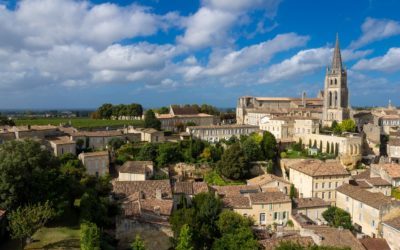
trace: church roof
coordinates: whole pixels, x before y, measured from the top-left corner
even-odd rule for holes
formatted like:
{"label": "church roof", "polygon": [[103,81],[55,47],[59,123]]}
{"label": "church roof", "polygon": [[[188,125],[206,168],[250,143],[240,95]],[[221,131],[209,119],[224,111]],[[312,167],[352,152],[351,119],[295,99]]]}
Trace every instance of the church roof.
{"label": "church roof", "polygon": [[340,49],[338,33],[336,37],[336,42],[335,46],[334,53],[332,61],[332,69],[336,69],[341,70],[342,68],[342,61]]}

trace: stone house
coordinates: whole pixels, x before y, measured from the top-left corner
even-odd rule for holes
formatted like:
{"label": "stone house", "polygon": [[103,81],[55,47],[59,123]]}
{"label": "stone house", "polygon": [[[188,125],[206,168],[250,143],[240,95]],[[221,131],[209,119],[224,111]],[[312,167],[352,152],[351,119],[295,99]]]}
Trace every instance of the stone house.
{"label": "stone house", "polygon": [[392,163],[383,163],[379,164],[372,164],[371,167],[371,176],[376,177],[380,177],[390,183],[393,187],[397,187],[400,186],[400,164]]}
{"label": "stone house", "polygon": [[164,133],[163,131],[159,131],[155,129],[151,128],[139,128],[129,127],[127,130],[127,132],[136,134],[140,134],[140,141],[153,143],[164,142],[165,140]]}
{"label": "stone house", "polygon": [[[146,180],[144,181],[117,181],[113,182],[113,194],[115,199],[121,204],[122,214],[117,217],[116,222],[116,226],[115,237],[120,241],[120,245],[127,247],[135,238],[136,233],[141,235],[145,242],[147,248],[153,250],[167,250],[170,246],[170,242],[169,238],[173,236],[173,234],[168,220],[173,208],[173,200],[172,191],[169,180]],[[144,236],[152,235],[152,237],[144,237]]]}
{"label": "stone house", "polygon": [[388,141],[387,151],[389,159],[390,162],[399,163],[400,163],[400,137],[391,137],[393,136],[389,137],[389,143]]}
{"label": "stone house", "polygon": [[60,156],[64,154],[69,153],[75,155],[76,155],[76,142],[69,139],[71,138],[67,136],[61,136],[63,137],[59,137],[48,139],[50,146],[55,156]]}
{"label": "stone house", "polygon": [[156,116],[161,122],[161,129],[169,131],[177,131],[177,127],[181,125],[185,126],[185,125],[189,123],[193,123],[197,126],[209,126],[217,123],[216,122],[217,118],[212,115],[207,114],[203,113],[199,113],[195,108],[191,107],[186,107],[171,105],[170,108],[170,112],[167,114],[156,114]]}
{"label": "stone house", "polygon": [[234,136],[238,138],[242,135],[250,135],[251,133],[258,132],[259,130],[258,126],[248,125],[226,124],[228,125],[220,125],[198,126],[190,126],[186,128],[186,132],[194,138],[199,139],[213,143],[215,143],[223,139],[228,140]]}
{"label": "stone house", "polygon": [[293,201],[293,211],[292,209],[293,214],[301,214],[305,216],[317,224],[321,224],[326,222],[322,215],[323,212],[327,210],[330,206],[330,202],[324,201],[323,199],[316,197],[312,197],[310,198],[295,198]]}
{"label": "stone house", "polygon": [[291,183],[282,178],[272,174],[266,174],[268,173],[261,175],[248,180],[247,181],[247,185],[256,185],[260,186],[263,192],[268,190],[269,189],[274,188],[278,189],[285,194],[288,195],[290,190]]}
{"label": "stone house", "polygon": [[371,237],[375,237],[379,236],[378,227],[382,221],[382,217],[391,211],[391,210],[400,206],[400,202],[392,200],[392,199],[379,192],[374,193],[358,187],[349,184],[345,184],[337,188],[336,195],[336,206],[350,213],[353,223],[357,230]]}
{"label": "stone house", "polygon": [[400,250],[400,240],[399,242],[400,236],[400,217],[396,217],[389,220],[384,220],[382,223],[382,236],[387,242],[392,250]]}
{"label": "stone house", "polygon": [[78,155],[78,157],[82,162],[85,167],[88,174],[90,175],[99,176],[103,176],[109,173],[110,160],[109,159],[109,152],[107,151],[100,151],[96,152],[92,152],[82,153]]}
{"label": "stone house", "polygon": [[222,199],[223,205],[225,209],[230,209],[244,216],[252,218],[257,226],[269,226],[275,223],[282,225],[286,224],[291,213],[292,205],[291,200],[288,196],[276,189],[270,189],[266,192],[261,192],[261,188],[258,186],[242,185],[236,186],[212,186],[218,196]]}
{"label": "stone house", "polygon": [[118,180],[121,181],[143,181],[149,179],[153,176],[154,171],[153,162],[151,161],[126,161],[118,170]]}
{"label": "stone house", "polygon": [[71,140],[78,142],[78,140],[82,140],[84,142],[83,144],[83,148],[90,148],[96,150],[102,150],[107,149],[109,141],[114,138],[118,138],[125,141],[126,139],[122,132],[117,130],[112,130],[114,131],[82,131],[71,134]]}
{"label": "stone house", "polygon": [[15,135],[16,139],[33,138],[43,139],[47,137],[58,136],[62,134],[62,133],[57,126],[47,125],[34,125],[32,126],[21,126],[13,127],[12,129],[15,133]]}
{"label": "stone house", "polygon": [[298,191],[299,198],[306,198],[317,197],[333,204],[335,204],[336,196],[335,192],[336,188],[346,183],[348,183],[350,175],[344,167],[338,161],[330,161],[324,162],[317,160],[303,160],[295,164],[290,166],[289,175],[290,182],[295,186]]}
{"label": "stone house", "polygon": [[391,196],[391,193],[392,187],[391,183],[385,180],[380,177],[371,175],[371,171],[370,169],[366,169],[366,170],[356,175],[352,175],[350,180],[349,183],[351,184],[367,190],[371,192],[378,192],[382,193],[387,196]]}

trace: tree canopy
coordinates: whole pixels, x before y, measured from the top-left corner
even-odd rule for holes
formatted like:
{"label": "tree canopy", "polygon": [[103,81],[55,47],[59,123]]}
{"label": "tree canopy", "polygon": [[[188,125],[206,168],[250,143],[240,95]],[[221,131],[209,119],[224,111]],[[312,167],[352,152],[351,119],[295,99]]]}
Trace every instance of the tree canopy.
{"label": "tree canopy", "polygon": [[126,116],[139,117],[143,115],[143,110],[142,105],[135,103],[130,104],[126,105],[122,104],[117,105],[113,105],[109,103],[106,103],[102,105],[94,112],[96,113],[95,117],[97,118],[104,119],[111,119],[109,118],[114,117],[117,119],[122,116]]}
{"label": "tree canopy", "polygon": [[250,168],[251,167],[247,158],[246,157],[244,152],[239,143],[235,143],[228,147],[223,154],[220,161],[218,163],[218,168],[221,173],[226,177],[235,180],[242,179],[249,174]]}
{"label": "tree canopy", "polygon": [[349,229],[349,230],[353,229],[351,218],[350,214],[344,210],[337,207],[330,207],[330,208],[323,212],[322,215],[323,217],[329,224],[330,225],[334,227],[342,227],[345,229]]}
{"label": "tree canopy", "polygon": [[261,147],[263,152],[266,159],[271,160],[275,160],[277,155],[277,143],[275,138],[273,134],[267,131],[266,130],[263,134],[263,137],[261,143]]}
{"label": "tree canopy", "polygon": [[160,120],[157,119],[153,110],[150,109],[145,112],[144,124],[145,128],[153,128],[159,130],[161,129],[161,124]]}

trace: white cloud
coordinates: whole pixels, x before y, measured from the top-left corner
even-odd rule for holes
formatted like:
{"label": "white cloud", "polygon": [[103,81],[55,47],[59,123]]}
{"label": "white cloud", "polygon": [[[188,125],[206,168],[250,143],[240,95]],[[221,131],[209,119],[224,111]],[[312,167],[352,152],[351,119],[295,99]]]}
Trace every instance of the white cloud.
{"label": "white cloud", "polygon": [[211,63],[205,73],[209,75],[224,75],[239,71],[260,63],[266,63],[277,53],[288,50],[295,47],[304,46],[310,37],[304,36],[300,36],[294,33],[278,35],[272,39],[262,43],[246,47],[240,50],[231,52],[221,57],[219,54],[215,55],[210,59]]}
{"label": "white cloud", "polygon": [[387,72],[394,72],[400,70],[400,48],[390,48],[386,54],[382,56],[369,59],[363,59],[357,62],[353,67],[353,69],[358,70],[373,70]]}
{"label": "white cloud", "polygon": [[135,70],[152,69],[162,67],[166,61],[166,60],[177,54],[175,46],[169,45],[157,45],[145,43],[140,43],[138,44],[128,45],[124,46],[117,44],[110,46],[105,50],[91,58],[90,66],[95,69],[120,70]]}
{"label": "white cloud", "polygon": [[[302,50],[292,57],[281,62],[282,63],[275,64],[269,67],[266,72],[264,77],[259,81],[262,83],[269,83],[274,82],[285,79],[290,79],[294,77],[300,76],[314,72],[324,67],[329,65],[332,59],[333,49],[325,47],[303,50]],[[343,50],[342,53],[344,61],[349,61],[361,58],[371,53],[371,50],[359,51],[347,50]]]}
{"label": "white cloud", "polygon": [[176,39],[182,44],[194,48],[201,48],[213,45],[229,45],[232,41],[229,31],[234,24],[241,24],[245,20],[249,21],[250,17],[246,16],[247,12],[257,9],[264,11],[267,17],[273,18],[276,14],[279,5],[281,1],[279,0],[204,0],[201,8],[194,14],[187,19],[187,28],[183,36],[180,36]]}
{"label": "white cloud", "polygon": [[376,19],[368,17],[364,22],[361,27],[362,31],[362,36],[358,39],[352,42],[350,45],[351,48],[359,48],[363,46],[372,42],[384,39],[396,35],[400,35],[400,24],[398,21],[386,19]]}

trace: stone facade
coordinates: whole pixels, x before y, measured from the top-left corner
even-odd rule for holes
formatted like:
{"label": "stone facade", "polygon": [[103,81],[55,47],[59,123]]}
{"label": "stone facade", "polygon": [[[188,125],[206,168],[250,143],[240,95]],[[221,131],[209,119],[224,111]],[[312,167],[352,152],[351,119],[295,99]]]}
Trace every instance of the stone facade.
{"label": "stone facade", "polygon": [[85,167],[88,174],[91,175],[97,176],[101,176],[105,175],[109,173],[109,167],[110,163],[109,159],[109,155],[108,151],[102,151],[98,152],[94,152],[84,153],[79,154],[78,158],[80,159]]}
{"label": "stone facade", "polygon": [[122,131],[115,130],[113,131],[84,131],[76,132],[71,134],[71,140],[78,142],[76,141],[81,140],[85,143],[83,143],[83,148],[90,148],[96,150],[103,150],[107,148],[109,141],[113,139],[114,138],[118,138],[125,141],[126,137],[123,135]]}
{"label": "stone facade", "polygon": [[392,219],[383,221],[382,224],[382,236],[387,242],[392,250],[400,250],[400,243],[399,238],[400,240],[400,217],[397,217]]}
{"label": "stone facade", "polygon": [[341,122],[346,119],[350,119],[350,114],[348,96],[349,95],[347,85],[347,71],[342,64],[342,60],[341,55],[338,36],[337,35],[336,42],[331,68],[327,68],[325,79],[324,92],[323,122],[323,126],[331,126],[333,121]]}
{"label": "stone facade", "polygon": [[118,180],[121,181],[143,181],[149,179],[153,176],[154,169],[152,161],[126,161],[118,170]]}
{"label": "stone facade", "polygon": [[371,237],[375,237],[379,236],[379,226],[383,217],[393,209],[399,207],[400,205],[398,201],[394,201],[389,197],[386,196],[381,193],[373,193],[358,187],[349,184],[345,184],[338,188],[337,191],[336,206],[350,213],[352,221],[361,232],[370,236]]}
{"label": "stone facade", "polygon": [[290,166],[289,175],[290,182],[293,184],[298,191],[299,198],[307,198],[316,197],[335,205],[336,197],[335,191],[337,187],[349,182],[350,175],[341,165],[339,162],[325,162],[313,160],[304,160],[296,164]]}
{"label": "stone facade", "polygon": [[192,137],[210,142],[217,142],[223,139],[227,140],[234,136],[238,138],[242,135],[248,135],[255,132],[259,130],[258,126],[248,125],[215,125],[211,126],[191,126],[186,128],[186,132],[190,134]]}
{"label": "stone facade", "polygon": [[164,133],[163,131],[159,131],[155,129],[151,128],[135,128],[131,126],[124,130],[128,133],[133,134],[139,134],[140,140],[141,141],[153,143],[162,142],[166,141],[165,140]]}
{"label": "stone facade", "polygon": [[75,155],[76,155],[76,143],[75,141],[71,141],[69,137],[65,136],[63,137],[56,137],[58,138],[49,139],[49,142],[55,156],[60,156],[64,154],[69,153]]}
{"label": "stone facade", "polygon": [[[339,136],[319,134],[302,134],[295,137],[295,140],[299,142],[301,141],[304,147],[311,147],[315,146],[322,152],[328,153],[337,154],[342,164],[350,167],[354,167],[361,159],[362,155],[362,137],[356,135],[350,134],[343,136]],[[329,146],[329,152],[327,151]]]}

